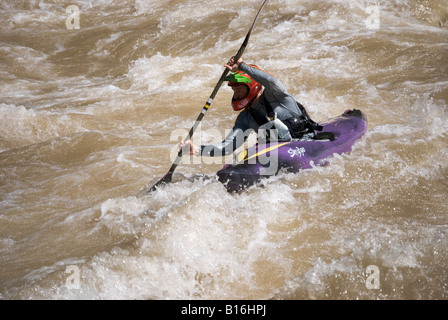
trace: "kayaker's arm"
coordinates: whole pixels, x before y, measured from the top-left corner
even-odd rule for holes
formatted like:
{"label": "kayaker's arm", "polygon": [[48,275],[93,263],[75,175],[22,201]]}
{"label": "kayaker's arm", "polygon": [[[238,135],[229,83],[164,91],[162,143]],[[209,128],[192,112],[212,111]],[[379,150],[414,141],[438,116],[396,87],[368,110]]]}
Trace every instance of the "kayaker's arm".
{"label": "kayaker's arm", "polygon": [[227,136],[221,143],[206,145],[196,146],[191,140],[183,141],[179,143],[179,148],[182,148],[184,153],[187,154],[199,156],[207,156],[211,157],[218,156],[226,156],[231,154],[239,147],[244,143],[248,136],[248,132],[239,127],[235,126],[232,130]]}
{"label": "kayaker's arm", "polygon": [[247,136],[244,131],[240,128],[234,127],[231,132],[227,135],[226,139],[221,142],[222,143],[207,145],[201,145],[200,148],[199,155],[204,156],[211,156],[209,157],[218,156],[224,156],[231,155],[236,149],[242,145],[247,138]]}
{"label": "kayaker's arm", "polygon": [[299,107],[294,97],[288,93],[287,89],[283,82],[282,82],[272,75],[256,67],[241,62],[239,66],[240,70],[246,73],[263,86],[264,86],[263,94],[265,101],[261,100],[257,106],[256,104],[253,108],[257,109],[258,105],[265,105],[266,100],[269,103],[273,111],[277,113],[277,117],[282,121],[286,120],[292,117],[296,117],[302,115],[302,111]]}
{"label": "kayaker's arm", "polygon": [[254,80],[262,85],[268,93],[278,97],[276,98],[281,98],[287,95],[289,95],[287,91],[286,87],[282,82],[272,75],[262,70],[242,62],[239,67],[240,70],[246,73],[254,79]]}
{"label": "kayaker's arm", "polygon": [[257,67],[247,64],[240,58],[236,64],[233,57],[231,58],[227,65],[224,66],[230,71],[233,72],[242,71],[246,73],[250,76],[257,82],[261,84],[269,93],[274,95],[278,94],[281,97],[289,94],[287,91],[286,87],[282,82],[272,75],[263,70],[262,70]]}

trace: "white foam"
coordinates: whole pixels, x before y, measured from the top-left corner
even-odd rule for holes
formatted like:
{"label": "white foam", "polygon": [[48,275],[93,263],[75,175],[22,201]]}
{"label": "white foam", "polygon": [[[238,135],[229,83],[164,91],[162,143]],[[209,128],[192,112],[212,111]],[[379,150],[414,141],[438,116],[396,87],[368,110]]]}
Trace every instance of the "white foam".
{"label": "white foam", "polygon": [[[142,89],[147,88],[147,92],[152,93],[157,93],[162,92],[167,93],[180,90],[184,91],[187,90],[200,88],[209,82],[209,78],[216,74],[218,70],[222,72],[222,67],[218,67],[214,65],[201,64],[202,71],[199,74],[196,70],[197,62],[189,56],[181,57],[177,57],[165,56],[158,53],[148,58],[141,58],[135,61],[128,71],[128,78],[133,82],[133,89]],[[207,74],[207,77],[201,77],[200,74]],[[177,80],[172,80],[174,78]]]}
{"label": "white foam", "polygon": [[[406,81],[391,85],[385,84],[375,85],[370,79],[382,72],[398,70],[404,65],[393,66],[386,70],[371,70],[374,54],[346,46],[386,34],[386,39],[408,48],[410,41],[397,36],[400,30],[410,31],[411,22],[401,13],[404,0],[393,5],[381,2],[382,32],[364,30],[365,8],[370,1],[330,2],[283,1],[281,5],[271,4],[277,13],[263,12],[244,57],[289,83],[288,88],[320,120],[336,115],[358,103],[368,112],[369,131],[355,146],[351,154],[333,157],[328,167],[318,167],[298,175],[280,174],[240,194],[228,194],[223,185],[214,178],[193,181],[186,179],[172,184],[147,197],[121,196],[108,199],[90,195],[78,200],[83,208],[80,215],[93,225],[90,234],[102,232],[114,239],[84,260],[68,259],[29,272],[25,277],[29,282],[19,294],[23,297],[109,299],[269,299],[287,283],[295,290],[305,285],[311,299],[325,296],[332,284],[328,279],[346,275],[349,280],[365,280],[364,263],[372,260],[386,268],[426,268],[431,261],[432,250],[441,250],[447,241],[440,232],[436,249],[429,249],[431,241],[415,240],[417,236],[431,238],[435,229],[416,217],[405,219],[423,222],[417,227],[397,222],[395,202],[389,213],[384,201],[401,202],[394,197],[398,188],[409,188],[430,177],[437,178],[446,168],[447,148],[440,147],[424,161],[410,161],[391,145],[406,148],[415,143],[443,143],[446,136],[446,102],[431,101],[431,95],[447,86],[443,80],[433,84]],[[188,129],[193,122],[185,116],[161,115],[163,120],[152,121],[142,128],[140,118],[135,124],[133,117],[121,119],[126,110],[134,110],[144,96],[168,102],[174,95],[193,95],[212,86],[223,70],[222,63],[240,46],[254,13],[254,8],[234,1],[223,3],[217,0],[199,8],[196,2],[179,3],[168,8],[160,2],[138,0],[122,3],[113,0],[79,1],[81,12],[103,12],[113,23],[112,12],[133,12],[131,6],[135,6],[135,15],[159,15],[160,40],[193,21],[213,18],[217,9],[220,17],[229,12],[228,28],[224,28],[210,48],[179,53],[156,53],[130,61],[122,59],[128,66],[127,79],[131,84],[130,90],[120,88],[109,78],[53,77],[49,55],[24,46],[1,48],[3,56],[24,66],[32,64],[41,69],[45,82],[58,88],[49,93],[38,90],[42,84],[28,79],[15,79],[11,70],[4,71],[9,83],[3,86],[2,97],[14,102],[0,104],[0,140],[9,142],[0,149],[37,142],[89,129],[103,136],[114,130],[113,137],[126,139],[137,133],[148,137],[149,145],[140,147],[119,141],[107,150],[101,149],[101,164],[108,167],[109,179],[132,180],[135,175],[155,172],[167,163],[148,156],[140,162],[135,157],[141,149],[168,148],[170,144],[150,138],[154,133],[167,132],[177,124]],[[88,54],[90,58],[108,56],[107,48],[127,35],[133,26],[129,19],[125,28],[118,23],[117,31],[103,39],[94,39]],[[51,180],[60,189],[68,181],[85,183],[86,178],[78,170],[98,161],[98,154],[94,152],[85,161]],[[204,142],[215,142],[218,135],[206,129],[213,126],[227,128],[235,116],[226,114],[219,120],[205,118],[200,139]],[[64,267],[69,263],[77,263],[82,276],[81,290],[66,289]],[[18,28],[27,28],[40,20],[25,13],[15,12],[12,20]],[[191,165],[177,168],[181,172],[201,172],[212,175],[216,167]],[[0,242],[3,251],[13,250],[16,242],[4,237]],[[132,182],[123,183],[119,190],[133,190]],[[341,83],[354,86],[346,91],[335,86]],[[73,213],[62,221],[73,226]],[[99,192],[114,193],[109,185]],[[41,11],[52,5],[41,1]],[[93,149],[104,140],[94,139]],[[437,32],[436,28],[426,28],[430,32]],[[16,102],[28,98],[29,103]],[[418,126],[422,118],[426,126]]]}

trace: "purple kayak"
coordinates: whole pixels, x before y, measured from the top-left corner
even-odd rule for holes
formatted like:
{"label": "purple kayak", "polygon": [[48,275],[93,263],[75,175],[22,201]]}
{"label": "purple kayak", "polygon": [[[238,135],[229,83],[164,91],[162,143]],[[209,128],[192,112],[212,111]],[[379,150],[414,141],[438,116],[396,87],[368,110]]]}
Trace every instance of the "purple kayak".
{"label": "purple kayak", "polygon": [[367,129],[367,119],[360,110],[355,109],[353,110],[348,110],[340,116],[333,118],[326,122],[318,124],[324,127],[317,140],[276,142],[254,146],[243,151],[236,156],[236,164],[232,165],[227,165],[217,173],[220,182],[224,184],[229,192],[240,191],[261,181],[261,179],[268,178],[279,173],[282,170],[296,173],[304,169],[309,169],[316,165],[324,165],[328,163],[327,159],[335,154],[341,154],[350,152],[355,142],[361,138]]}

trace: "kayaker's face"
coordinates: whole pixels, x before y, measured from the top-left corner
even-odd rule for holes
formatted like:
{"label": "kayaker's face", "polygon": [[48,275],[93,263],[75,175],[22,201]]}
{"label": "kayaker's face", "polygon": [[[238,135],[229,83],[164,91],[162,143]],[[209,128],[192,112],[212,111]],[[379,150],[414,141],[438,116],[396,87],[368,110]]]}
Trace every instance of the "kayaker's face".
{"label": "kayaker's face", "polygon": [[246,85],[240,84],[242,85],[238,85],[232,86],[233,91],[234,91],[233,99],[238,101],[244,99],[249,93],[249,89]]}

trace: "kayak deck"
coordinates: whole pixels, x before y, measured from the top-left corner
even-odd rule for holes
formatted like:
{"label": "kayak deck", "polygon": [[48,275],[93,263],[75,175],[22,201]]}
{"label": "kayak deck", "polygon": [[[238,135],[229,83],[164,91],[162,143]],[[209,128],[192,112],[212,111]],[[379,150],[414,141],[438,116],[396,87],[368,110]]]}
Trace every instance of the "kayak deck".
{"label": "kayak deck", "polygon": [[308,141],[297,140],[271,143],[254,146],[245,150],[237,156],[237,163],[233,165],[227,165],[217,173],[219,181],[224,184],[229,192],[240,191],[261,181],[261,179],[268,178],[279,173],[282,169],[290,172],[297,173],[304,169],[310,169],[314,165],[325,165],[327,159],[335,154],[341,154],[350,152],[355,142],[361,138],[367,129],[367,119],[360,110],[355,109],[353,110],[348,110],[341,115],[331,119],[324,123],[320,123],[323,128],[319,136],[326,140],[306,140]]}

